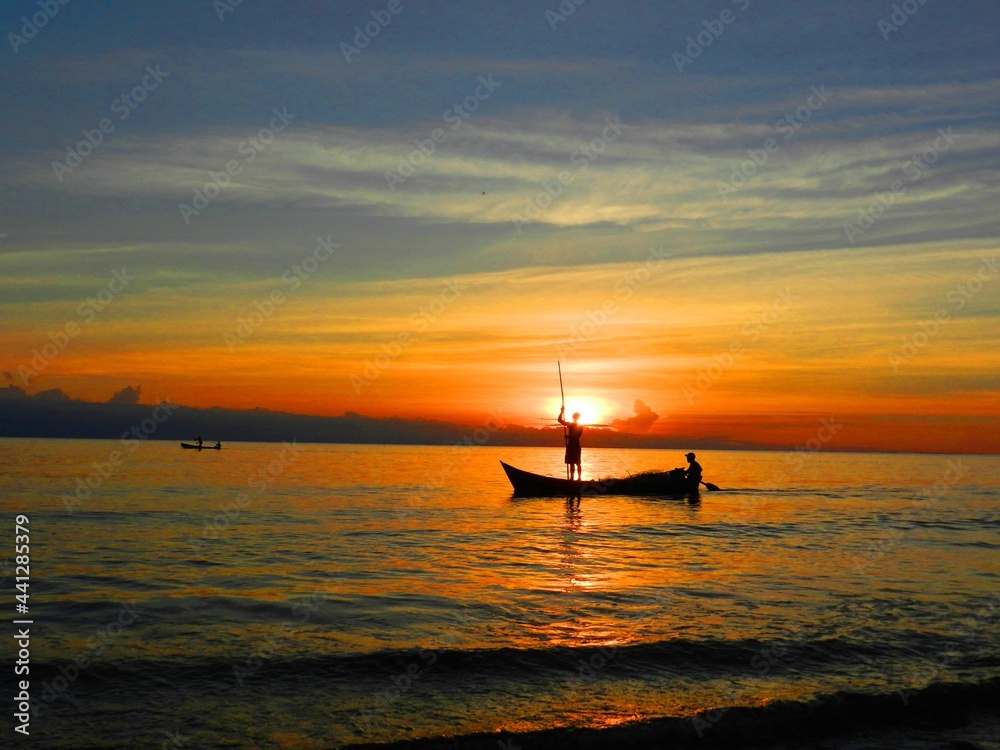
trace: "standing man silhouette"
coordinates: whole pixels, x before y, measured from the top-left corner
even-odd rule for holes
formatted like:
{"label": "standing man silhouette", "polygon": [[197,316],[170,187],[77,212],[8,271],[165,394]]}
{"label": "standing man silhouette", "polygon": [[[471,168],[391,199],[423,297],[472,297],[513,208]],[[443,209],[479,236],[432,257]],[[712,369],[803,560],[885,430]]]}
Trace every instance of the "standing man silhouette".
{"label": "standing man silhouette", "polygon": [[585,428],[578,423],[580,416],[579,412],[572,415],[573,422],[564,421],[565,406],[559,412],[558,422],[566,428],[566,449],[564,462],[569,466],[570,480],[574,479],[574,468],[576,473],[576,479],[582,480],[581,443],[580,441]]}

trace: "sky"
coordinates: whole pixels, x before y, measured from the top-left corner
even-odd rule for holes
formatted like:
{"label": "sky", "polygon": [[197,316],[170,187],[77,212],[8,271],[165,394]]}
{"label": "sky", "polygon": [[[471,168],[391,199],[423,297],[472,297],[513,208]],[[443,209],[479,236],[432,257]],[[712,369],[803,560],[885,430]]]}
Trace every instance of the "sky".
{"label": "sky", "polygon": [[0,12],[0,98],[0,370],[7,385],[103,402],[126,386],[142,386],[143,400],[317,414],[422,417],[482,425],[494,415],[532,427],[551,422],[560,404],[558,361],[568,410],[619,429],[757,445],[995,453],[1000,445],[1000,270],[997,266],[1000,186],[1000,6],[990,0],[822,1],[817,0],[352,2],[10,0]]}

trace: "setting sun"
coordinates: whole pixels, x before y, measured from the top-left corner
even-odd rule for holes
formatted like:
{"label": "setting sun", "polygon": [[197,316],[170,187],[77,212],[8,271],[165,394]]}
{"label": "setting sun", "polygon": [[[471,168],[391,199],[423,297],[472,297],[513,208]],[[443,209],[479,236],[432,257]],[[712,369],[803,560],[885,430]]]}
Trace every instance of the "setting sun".
{"label": "setting sun", "polygon": [[[580,413],[580,424],[591,426],[605,424],[609,424],[611,420],[622,411],[621,407],[615,402],[595,397],[584,396],[567,398],[566,403],[566,420],[570,421],[574,413]],[[560,400],[553,400],[548,403],[546,413],[558,414],[561,407]]]}
{"label": "setting sun", "polygon": [[1000,523],[1000,82],[1000,1],[713,2],[180,0],[169,3],[7,0],[0,100],[12,103],[0,144],[0,513],[7,525],[2,577],[15,583],[16,688],[5,696],[23,747],[129,750],[171,738],[176,746],[310,748],[665,746],[995,748],[998,735]]}

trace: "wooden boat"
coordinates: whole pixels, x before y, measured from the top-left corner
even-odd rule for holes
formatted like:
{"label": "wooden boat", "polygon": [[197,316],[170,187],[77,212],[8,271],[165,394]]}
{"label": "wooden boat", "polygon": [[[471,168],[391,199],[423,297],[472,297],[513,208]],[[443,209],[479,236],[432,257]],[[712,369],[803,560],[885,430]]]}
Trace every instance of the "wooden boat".
{"label": "wooden boat", "polygon": [[569,497],[611,495],[657,496],[677,497],[698,496],[699,488],[684,477],[683,468],[664,472],[648,472],[623,478],[612,478],[597,480],[571,480],[536,474],[519,469],[501,461],[501,465],[512,485],[515,497]]}
{"label": "wooden boat", "polygon": [[196,444],[185,443],[183,442],[180,444],[183,449],[206,450],[220,450],[222,446],[218,445],[210,445],[204,444],[200,446]]}

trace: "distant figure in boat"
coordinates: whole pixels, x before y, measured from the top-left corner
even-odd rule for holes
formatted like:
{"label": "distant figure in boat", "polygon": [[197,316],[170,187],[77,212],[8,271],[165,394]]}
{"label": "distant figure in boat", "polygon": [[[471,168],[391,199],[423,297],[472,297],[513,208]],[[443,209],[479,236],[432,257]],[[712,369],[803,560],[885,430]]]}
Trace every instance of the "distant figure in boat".
{"label": "distant figure in boat", "polygon": [[216,445],[213,447],[216,449],[221,449],[221,441],[217,441]]}
{"label": "distant figure in boat", "polygon": [[202,447],[203,443],[203,441],[201,437],[199,436],[197,439],[197,445],[200,449]]}
{"label": "distant figure in boat", "polygon": [[702,477],[702,467],[696,460],[696,456],[694,452],[690,452],[685,455],[686,460],[688,461],[689,465],[685,472],[685,477],[690,483],[691,488],[696,491],[699,487]]}
{"label": "distant figure in boat", "polygon": [[570,480],[574,480],[574,469],[576,473],[576,479],[582,480],[581,441],[584,427],[578,423],[580,413],[574,413],[572,417],[572,423],[564,420],[565,406],[559,412],[558,422],[566,428],[565,436],[566,442],[565,462],[569,467]]}

